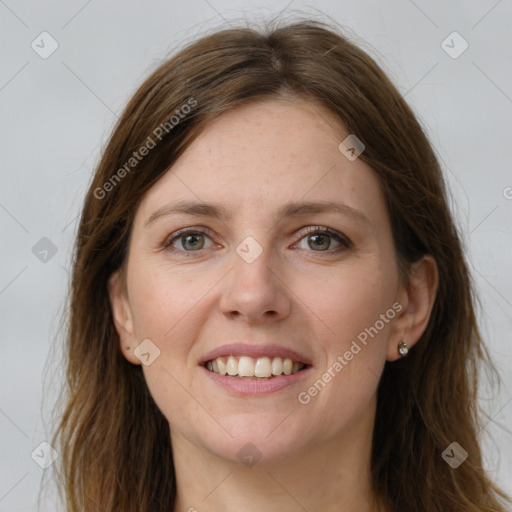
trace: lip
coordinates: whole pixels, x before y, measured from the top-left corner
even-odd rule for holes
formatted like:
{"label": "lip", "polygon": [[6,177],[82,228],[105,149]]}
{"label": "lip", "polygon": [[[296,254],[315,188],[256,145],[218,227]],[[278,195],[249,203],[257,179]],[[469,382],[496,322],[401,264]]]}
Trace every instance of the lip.
{"label": "lip", "polygon": [[216,384],[233,394],[240,396],[251,396],[270,394],[278,391],[298,383],[308,376],[312,366],[308,366],[295,374],[275,376],[269,379],[254,380],[235,378],[237,377],[224,376],[210,371],[204,366],[200,366],[200,370],[205,372],[207,378],[209,378]]}
{"label": "lip", "polygon": [[[309,357],[296,351],[277,344],[253,345],[238,343],[234,343],[221,346],[207,353],[200,359],[199,364],[201,371],[205,372],[206,377],[210,379],[216,384],[233,394],[240,396],[251,396],[273,393],[298,383],[309,375],[313,363]],[[253,358],[264,357],[275,357],[288,358],[295,362],[303,363],[307,366],[296,374],[275,376],[268,379],[242,379],[230,376],[224,376],[211,371],[206,368],[206,363],[219,357],[227,357],[231,355],[236,356],[248,356]]]}
{"label": "lip", "polygon": [[200,359],[199,363],[202,367],[209,361],[221,357],[227,357],[231,355],[236,356],[248,356],[253,358],[264,357],[275,357],[288,358],[295,362],[299,362],[303,363],[309,367],[312,363],[310,358],[293,350],[276,344],[254,345],[236,343],[221,346],[207,353]]}

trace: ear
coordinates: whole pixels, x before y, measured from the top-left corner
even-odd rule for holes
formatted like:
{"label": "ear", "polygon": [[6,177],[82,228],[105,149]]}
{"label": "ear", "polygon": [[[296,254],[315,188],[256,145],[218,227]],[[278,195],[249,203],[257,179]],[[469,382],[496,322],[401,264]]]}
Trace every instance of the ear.
{"label": "ear", "polygon": [[118,270],[111,275],[108,280],[108,290],[112,314],[115,327],[119,337],[120,349],[126,359],[133,364],[141,364],[140,360],[134,356],[134,350],[137,344],[136,337],[134,331],[133,321],[129,302],[126,290],[120,271]]}
{"label": "ear", "polygon": [[387,361],[394,361],[400,358],[397,348],[399,342],[404,341],[410,349],[420,338],[427,327],[438,289],[438,270],[437,265],[433,257],[429,255],[425,255],[418,261],[413,264],[410,271],[409,284],[400,286],[397,301],[402,307],[399,314],[395,319],[387,350]]}

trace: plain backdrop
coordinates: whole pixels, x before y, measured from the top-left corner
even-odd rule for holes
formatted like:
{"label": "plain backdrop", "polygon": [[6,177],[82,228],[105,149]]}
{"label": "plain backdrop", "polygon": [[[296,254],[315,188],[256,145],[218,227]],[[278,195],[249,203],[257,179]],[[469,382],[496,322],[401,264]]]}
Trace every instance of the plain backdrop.
{"label": "plain backdrop", "polygon": [[48,482],[39,510],[55,511],[51,479],[60,459],[45,470],[36,461],[52,454],[44,443],[52,437],[51,412],[63,375],[59,352],[63,334],[58,330],[68,285],[71,250],[81,204],[99,156],[117,116],[142,80],[181,44],[207,29],[241,19],[257,21],[283,10],[283,15],[292,18],[295,11],[316,15],[316,9],[340,23],[380,63],[417,113],[439,155],[450,187],[453,212],[459,225],[481,301],[479,316],[484,335],[503,380],[503,387],[483,387],[481,403],[492,419],[481,434],[486,467],[499,484],[512,493],[512,436],[498,425],[512,425],[512,261],[512,175],[511,171],[512,97],[512,6],[510,1],[340,0],[321,0],[312,5],[295,0],[189,0],[185,2],[89,0],[57,1],[0,0],[0,36],[2,55],[0,72],[1,156],[0,222],[1,226],[0,306],[2,311],[0,367],[0,512],[35,511],[42,477]]}

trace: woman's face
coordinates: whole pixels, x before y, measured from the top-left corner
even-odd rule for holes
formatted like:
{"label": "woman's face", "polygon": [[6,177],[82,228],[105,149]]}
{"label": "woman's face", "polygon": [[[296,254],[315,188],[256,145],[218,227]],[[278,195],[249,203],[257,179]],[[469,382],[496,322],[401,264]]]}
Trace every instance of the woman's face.
{"label": "woman's face", "polygon": [[331,113],[314,104],[275,100],[242,106],[211,123],[163,177],[144,196],[135,217],[126,271],[126,293],[115,294],[111,285],[111,298],[125,355],[133,364],[144,362],[143,371],[151,394],[170,425],[173,445],[183,443],[236,462],[247,456],[272,461],[291,453],[307,453],[321,443],[342,439],[354,440],[373,426],[377,386],[385,361],[397,358],[396,347],[407,327],[400,320],[404,293],[399,280],[390,224],[376,174],[360,159],[350,160],[338,147],[347,134]]}

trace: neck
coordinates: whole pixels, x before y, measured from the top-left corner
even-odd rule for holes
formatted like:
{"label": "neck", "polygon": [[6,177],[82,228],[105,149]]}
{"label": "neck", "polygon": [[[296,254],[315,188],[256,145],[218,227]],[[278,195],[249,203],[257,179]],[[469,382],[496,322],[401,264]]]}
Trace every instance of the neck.
{"label": "neck", "polygon": [[370,472],[371,440],[374,419],[373,414],[369,414],[350,429],[329,440],[309,445],[278,461],[265,461],[264,457],[251,467],[223,459],[191,443],[185,438],[176,433],[172,434],[175,473],[177,478],[177,495],[174,512],[231,512],[243,510],[288,511],[300,511],[347,512],[356,510],[360,512],[377,512],[382,510],[372,489]]}

